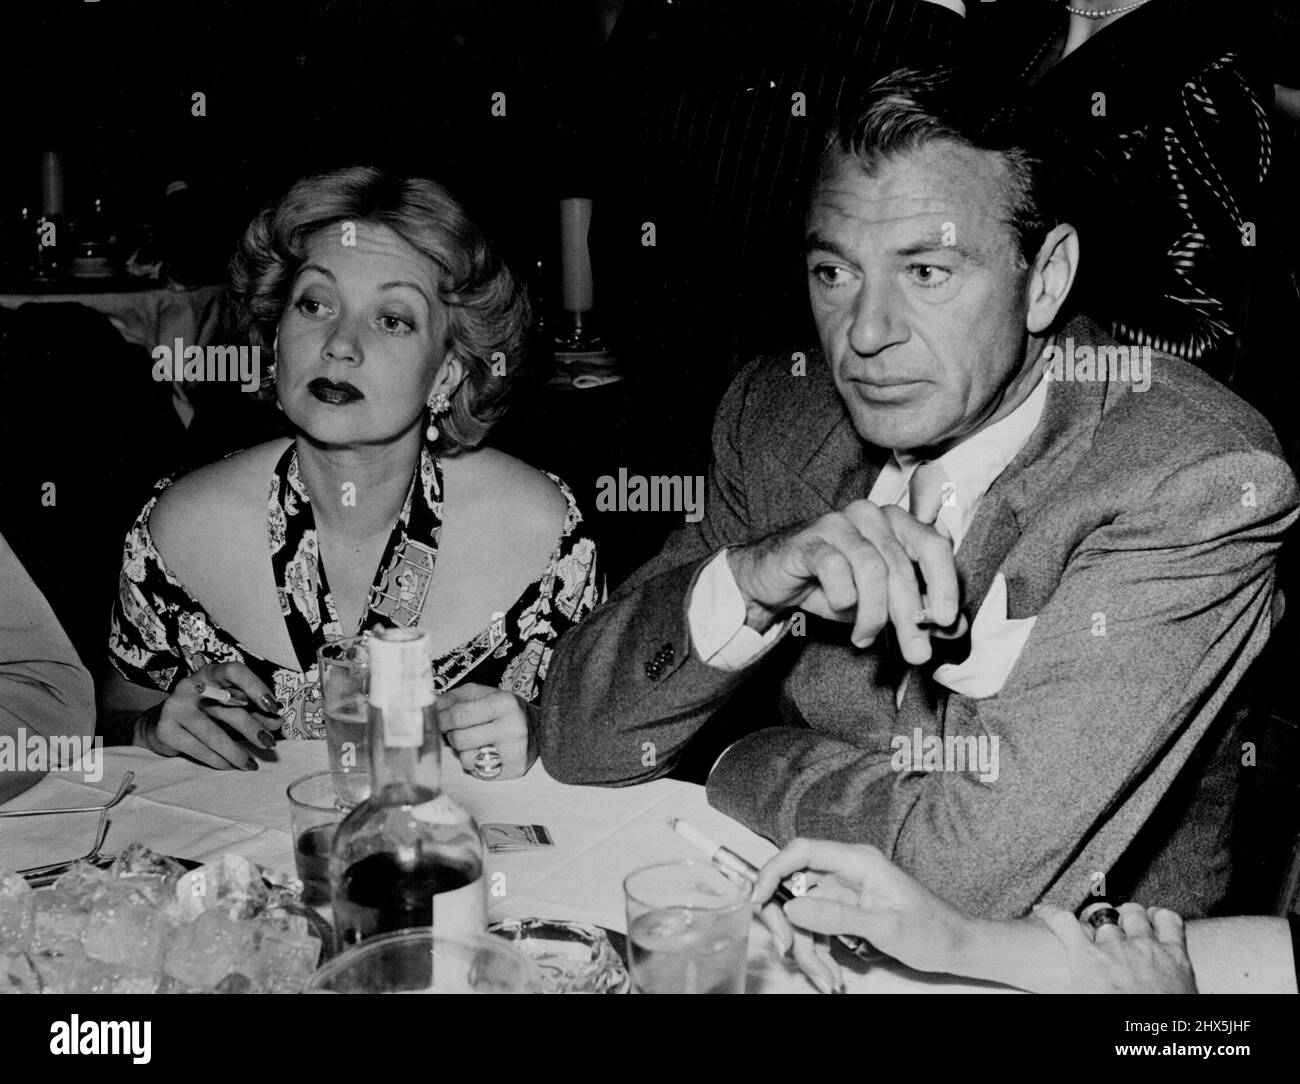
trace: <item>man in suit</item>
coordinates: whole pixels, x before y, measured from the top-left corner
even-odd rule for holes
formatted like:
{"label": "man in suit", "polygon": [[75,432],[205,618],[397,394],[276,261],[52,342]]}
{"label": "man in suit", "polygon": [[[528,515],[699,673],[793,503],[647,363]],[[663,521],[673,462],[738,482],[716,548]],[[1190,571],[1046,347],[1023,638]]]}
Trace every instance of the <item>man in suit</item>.
{"label": "man in suit", "polygon": [[1191,365],[1159,355],[1128,354],[1065,308],[1085,240],[1050,211],[1051,167],[1012,126],[987,125],[966,87],[903,71],[882,81],[829,140],[807,218],[807,270],[821,353],[758,360],[740,372],[718,412],[704,519],[683,529],[604,606],[558,644],[542,699],[541,757],[562,782],[626,785],[665,773],[699,729],[744,683],[775,676],[782,724],[748,732],[723,752],[707,779],[713,805],[779,843],[799,835],[871,843],[934,890],[979,915],[1017,917],[1042,898],[1073,908],[1114,873],[1105,891],[1161,892],[1155,902],[1199,916],[1222,894],[1218,870],[1184,846],[1206,818],[1183,818],[1134,859],[1130,848],[1179,773],[1223,736],[1212,724],[1271,629],[1275,552],[1297,509],[1297,486],[1262,418]]}

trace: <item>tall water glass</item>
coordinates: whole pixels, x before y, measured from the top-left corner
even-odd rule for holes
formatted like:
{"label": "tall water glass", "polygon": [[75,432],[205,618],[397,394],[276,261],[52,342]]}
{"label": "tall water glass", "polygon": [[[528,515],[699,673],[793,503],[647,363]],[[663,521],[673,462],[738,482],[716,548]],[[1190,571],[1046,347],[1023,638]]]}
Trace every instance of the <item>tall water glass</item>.
{"label": "tall water glass", "polygon": [[339,800],[349,808],[369,798],[371,783],[367,697],[369,672],[366,636],[358,636],[333,641],[322,646],[317,653],[330,768]]}

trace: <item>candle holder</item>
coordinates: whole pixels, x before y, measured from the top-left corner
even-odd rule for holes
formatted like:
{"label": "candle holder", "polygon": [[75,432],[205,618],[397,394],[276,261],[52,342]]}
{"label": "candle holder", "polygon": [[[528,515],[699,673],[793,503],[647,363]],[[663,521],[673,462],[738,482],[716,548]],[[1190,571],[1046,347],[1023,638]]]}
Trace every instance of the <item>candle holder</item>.
{"label": "candle holder", "polygon": [[604,341],[596,331],[588,313],[572,312],[565,312],[562,316],[554,341],[556,350],[566,353],[585,353],[605,350]]}

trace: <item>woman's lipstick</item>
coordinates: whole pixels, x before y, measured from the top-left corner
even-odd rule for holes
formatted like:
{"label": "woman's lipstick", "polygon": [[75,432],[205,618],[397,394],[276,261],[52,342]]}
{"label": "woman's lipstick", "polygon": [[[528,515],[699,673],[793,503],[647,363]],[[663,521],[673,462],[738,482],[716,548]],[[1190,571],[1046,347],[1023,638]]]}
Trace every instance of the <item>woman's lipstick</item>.
{"label": "woman's lipstick", "polygon": [[346,382],[335,383],[325,378],[315,378],[308,385],[308,391],[321,402],[333,405],[343,405],[360,400],[364,397],[358,388]]}

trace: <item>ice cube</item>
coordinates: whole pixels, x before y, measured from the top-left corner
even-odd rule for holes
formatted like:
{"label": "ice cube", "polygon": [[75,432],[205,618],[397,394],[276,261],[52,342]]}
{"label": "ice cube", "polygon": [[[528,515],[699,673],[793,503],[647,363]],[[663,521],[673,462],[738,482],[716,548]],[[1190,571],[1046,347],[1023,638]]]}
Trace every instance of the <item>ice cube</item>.
{"label": "ice cube", "polygon": [[41,993],[41,982],[31,958],[26,952],[7,955],[0,954],[0,994],[13,993]]}
{"label": "ice cube", "polygon": [[109,873],[89,863],[78,862],[56,880],[52,887],[52,891],[74,902],[84,910],[89,910],[111,879]]}
{"label": "ice cube", "polygon": [[34,952],[59,953],[75,950],[79,953],[81,949],[81,939],[89,913],[76,894],[61,892],[57,888],[34,892],[32,904],[32,927],[31,944]]}
{"label": "ice cube", "polygon": [[174,894],[187,916],[196,918],[200,912],[219,909],[233,919],[248,918],[263,910],[269,892],[256,866],[241,856],[227,853],[217,863],[209,863],[184,875],[176,884]]}
{"label": "ice cube", "polygon": [[321,942],[309,932],[307,920],[301,914],[265,915],[256,922],[256,955],[253,977],[259,989],[268,993],[300,993],[315,970],[321,953]]}
{"label": "ice cube", "polygon": [[256,992],[253,981],[245,974],[241,972],[232,972],[218,983],[213,992],[219,994],[247,994]]}
{"label": "ice cube", "polygon": [[33,891],[26,881],[15,873],[0,870],[0,953],[19,951],[27,947],[31,934],[31,915]]}
{"label": "ice cube", "polygon": [[82,936],[82,945],[87,956],[107,964],[126,965],[154,973],[160,969],[164,928],[161,912],[143,891],[132,882],[118,882],[110,885],[96,902]]}
{"label": "ice cube", "polygon": [[139,874],[117,880],[109,883],[129,891],[139,898],[155,906],[165,905],[174,899],[174,882],[158,874]]}
{"label": "ice cube", "polygon": [[12,898],[28,897],[32,890],[29,884],[20,876],[16,873],[0,867],[0,902]]}
{"label": "ice cube", "polygon": [[157,992],[161,994],[195,994],[208,992],[189,985],[165,973],[163,973]]}
{"label": "ice cube", "polygon": [[135,842],[128,845],[119,855],[110,868],[111,875],[118,878],[156,877],[165,882],[174,883],[184,872],[184,868],[174,859],[157,853],[140,843]]}
{"label": "ice cube", "polygon": [[65,994],[74,992],[76,974],[79,967],[84,964],[85,958],[79,944],[65,952],[59,953],[46,952],[32,953],[31,959],[40,979],[43,993]]}
{"label": "ice cube", "polygon": [[252,954],[252,929],[231,919],[221,911],[206,911],[193,922],[174,929],[167,944],[164,960],[164,973],[188,987],[205,991],[212,989],[228,974],[239,969],[240,964]]}
{"label": "ice cube", "polygon": [[72,980],[73,992],[88,994],[151,994],[158,990],[161,975],[157,968],[151,970],[132,966],[128,964],[114,964],[84,957],[77,965]]}

